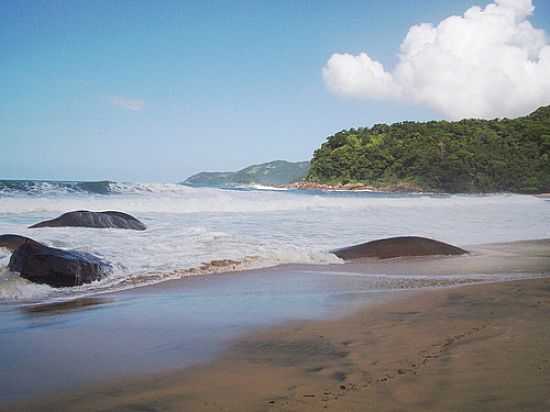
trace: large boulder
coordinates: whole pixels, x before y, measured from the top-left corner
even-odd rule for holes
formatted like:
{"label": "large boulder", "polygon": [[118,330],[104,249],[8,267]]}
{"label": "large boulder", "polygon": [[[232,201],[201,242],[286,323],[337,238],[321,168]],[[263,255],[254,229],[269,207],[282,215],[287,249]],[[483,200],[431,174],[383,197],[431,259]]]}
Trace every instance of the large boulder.
{"label": "large boulder", "polygon": [[36,283],[41,283],[56,287],[67,287],[80,285],[101,279],[111,273],[112,269],[110,264],[90,254],[82,252],[65,250],[49,247],[34,241],[22,243],[13,253],[8,266],[11,271],[19,272],[22,277]]}
{"label": "large boulder", "polygon": [[455,246],[431,239],[422,237],[410,236],[405,237],[396,237],[378,240],[335,250],[331,252],[342,259],[347,260],[366,258],[374,258],[383,259],[410,256],[449,255],[459,255],[468,253],[467,251]]}
{"label": "large boulder", "polygon": [[29,238],[23,236],[11,234],[6,234],[4,235],[0,235],[0,248],[4,248],[9,250],[13,252],[13,251],[26,242],[36,242]]}
{"label": "large boulder", "polygon": [[125,213],[114,211],[95,212],[87,211],[72,211],[64,214],[52,220],[44,221],[31,226],[29,228],[56,227],[79,227],[102,228],[114,228],[138,230],[145,230],[146,226],[140,221],[134,217]]}

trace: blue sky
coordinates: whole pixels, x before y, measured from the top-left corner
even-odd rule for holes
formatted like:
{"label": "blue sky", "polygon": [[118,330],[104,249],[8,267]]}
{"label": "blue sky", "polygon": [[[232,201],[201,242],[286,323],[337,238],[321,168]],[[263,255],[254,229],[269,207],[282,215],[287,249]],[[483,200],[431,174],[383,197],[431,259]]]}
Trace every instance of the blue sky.
{"label": "blue sky", "polygon": [[[200,170],[231,170],[274,159],[305,160],[331,134],[341,129],[383,122],[436,119],[442,116],[423,106],[391,101],[345,99],[328,92],[320,72],[332,53],[345,52],[356,54],[364,50],[386,66],[396,65],[399,46],[411,25],[422,22],[436,23],[453,14],[460,15],[473,4],[486,5],[489,1],[443,0],[406,1],[278,1],[274,2],[94,1],[6,1],[0,13],[0,91],[0,178],[70,179],[148,181],[179,181]],[[536,26],[550,32],[550,3],[535,0],[536,11],[530,20]]]}

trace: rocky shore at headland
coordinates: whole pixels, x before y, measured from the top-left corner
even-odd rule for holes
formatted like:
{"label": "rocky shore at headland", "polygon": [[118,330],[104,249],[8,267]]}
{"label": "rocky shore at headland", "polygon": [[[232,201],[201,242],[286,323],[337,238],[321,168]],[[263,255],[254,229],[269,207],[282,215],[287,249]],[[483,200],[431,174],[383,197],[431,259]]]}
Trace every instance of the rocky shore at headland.
{"label": "rocky shore at headland", "polygon": [[383,192],[423,192],[422,188],[415,184],[410,182],[399,182],[394,184],[378,185],[371,185],[363,183],[336,183],[332,184],[306,181],[301,181],[283,185],[277,185],[277,187],[301,190],[313,190],[336,191],[340,190],[345,191],[360,191]]}

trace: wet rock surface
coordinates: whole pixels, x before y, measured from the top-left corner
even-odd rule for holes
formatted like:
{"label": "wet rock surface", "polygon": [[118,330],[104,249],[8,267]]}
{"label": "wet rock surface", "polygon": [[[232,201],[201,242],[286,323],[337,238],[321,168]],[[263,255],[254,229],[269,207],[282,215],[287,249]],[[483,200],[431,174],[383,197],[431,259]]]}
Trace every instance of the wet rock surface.
{"label": "wet rock surface", "polygon": [[364,258],[375,258],[382,259],[411,256],[448,255],[460,255],[468,253],[467,251],[455,246],[431,239],[422,237],[411,236],[405,237],[397,237],[377,240],[339,249],[332,251],[338,257],[345,260],[350,260]]}
{"label": "wet rock surface", "polygon": [[29,227],[32,228],[55,227],[79,227],[102,228],[115,228],[137,230],[145,230],[146,226],[141,221],[130,215],[122,212],[114,211],[95,212],[89,211],[72,211],[64,214],[54,219],[41,222]]}
{"label": "wet rock surface", "polygon": [[55,287],[68,287],[80,285],[101,279],[111,273],[112,269],[110,264],[93,255],[82,252],[58,249],[46,246],[29,239],[21,245],[13,252],[8,266],[11,271],[19,272],[20,276],[35,283],[46,284]]}

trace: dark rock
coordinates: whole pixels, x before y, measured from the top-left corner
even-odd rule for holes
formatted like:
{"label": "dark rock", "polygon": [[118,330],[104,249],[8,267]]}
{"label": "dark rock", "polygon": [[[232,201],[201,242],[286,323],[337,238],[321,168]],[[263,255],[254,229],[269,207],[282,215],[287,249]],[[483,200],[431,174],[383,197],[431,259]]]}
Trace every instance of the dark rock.
{"label": "dark rock", "polygon": [[442,242],[427,238],[412,236],[407,237],[397,237],[377,240],[332,251],[337,257],[346,260],[365,258],[377,258],[382,259],[409,256],[448,255],[459,255],[469,253],[462,249]]}
{"label": "dark rock", "polygon": [[36,283],[44,283],[54,287],[66,287],[75,286],[101,279],[110,273],[112,269],[110,264],[88,253],[51,248],[31,240],[30,242],[25,242],[13,252],[8,266],[11,271],[19,272],[22,277]]}
{"label": "dark rock", "polygon": [[29,227],[31,228],[56,227],[79,227],[102,228],[114,228],[138,230],[145,230],[146,226],[137,219],[132,216],[125,213],[114,211],[97,212],[85,211],[76,211],[66,213],[54,219],[38,223]]}
{"label": "dark rock", "polygon": [[4,235],[0,235],[0,248],[5,248],[13,252],[13,251],[26,242],[36,242],[29,238],[23,236],[11,234],[6,234]]}

